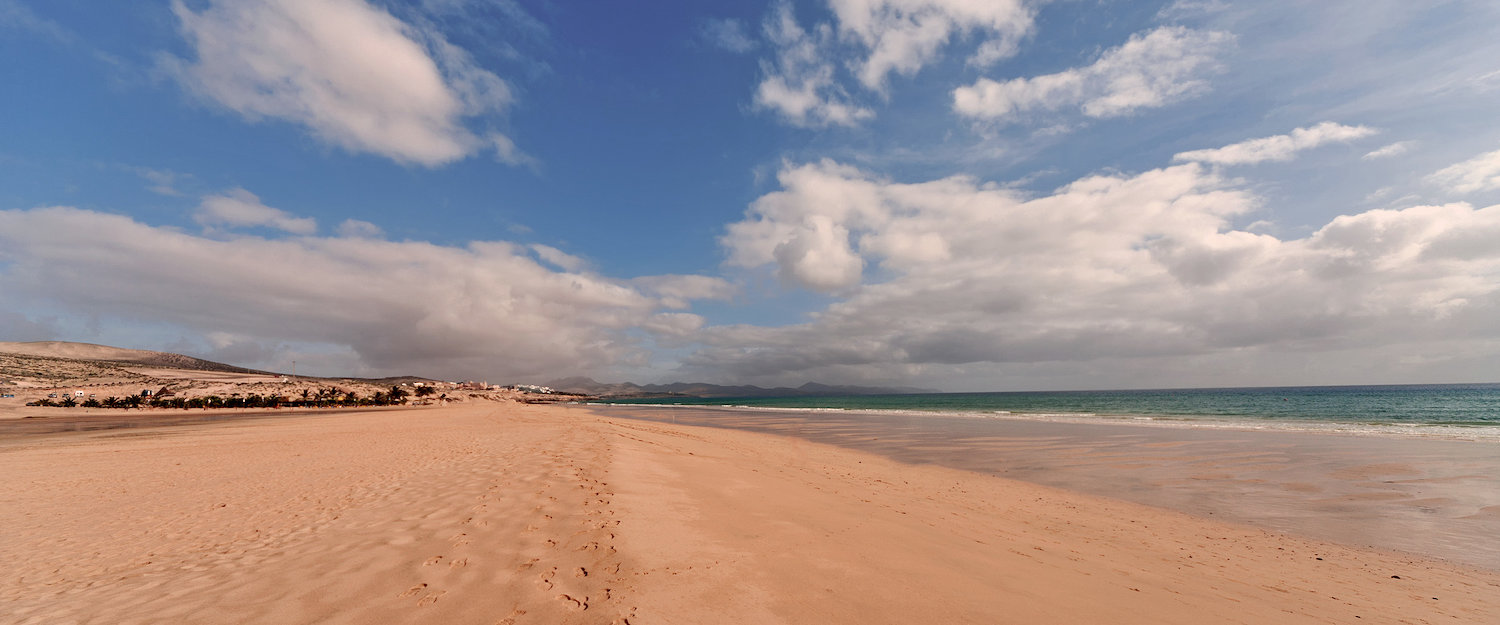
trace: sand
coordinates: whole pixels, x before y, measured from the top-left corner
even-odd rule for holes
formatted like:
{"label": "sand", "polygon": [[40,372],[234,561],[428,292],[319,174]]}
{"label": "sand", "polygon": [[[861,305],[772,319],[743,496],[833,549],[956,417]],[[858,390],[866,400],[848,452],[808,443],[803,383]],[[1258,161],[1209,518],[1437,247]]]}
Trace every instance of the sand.
{"label": "sand", "polygon": [[1244,427],[1062,422],[1036,419],[999,419],[930,415],[919,416],[835,411],[812,412],[612,405],[592,407],[605,415],[765,432],[879,454],[906,464],[933,464],[1078,491],[1335,542],[1399,550],[1500,572],[1500,466],[1500,441],[1475,431],[1467,441],[1450,436],[1374,435]]}
{"label": "sand", "polygon": [[937,466],[912,466],[872,454],[768,434],[603,418],[579,408],[475,404],[436,409],[329,413],[152,428],[47,434],[0,440],[0,623],[864,623],[1500,623],[1500,577],[1495,572],[1277,534],[1127,502]]}

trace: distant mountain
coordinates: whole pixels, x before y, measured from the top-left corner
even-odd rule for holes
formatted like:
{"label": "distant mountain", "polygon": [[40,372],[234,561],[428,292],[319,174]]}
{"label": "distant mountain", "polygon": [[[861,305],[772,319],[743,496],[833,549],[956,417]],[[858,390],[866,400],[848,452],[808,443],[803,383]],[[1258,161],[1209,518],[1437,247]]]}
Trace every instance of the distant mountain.
{"label": "distant mountain", "polygon": [[201,371],[211,371],[231,373],[264,374],[264,372],[173,353],[129,349],[85,343],[58,341],[36,342],[0,342],[0,352],[62,359],[110,362]]}
{"label": "distant mountain", "polygon": [[547,385],[559,391],[606,397],[628,397],[681,396],[711,398],[720,397],[759,397],[816,396],[934,393],[939,391],[909,387],[876,387],[829,385],[810,382],[796,388],[784,387],[769,388],[750,385],[729,386],[703,383],[682,383],[637,385],[633,383],[602,383],[587,377],[572,377],[553,381]]}

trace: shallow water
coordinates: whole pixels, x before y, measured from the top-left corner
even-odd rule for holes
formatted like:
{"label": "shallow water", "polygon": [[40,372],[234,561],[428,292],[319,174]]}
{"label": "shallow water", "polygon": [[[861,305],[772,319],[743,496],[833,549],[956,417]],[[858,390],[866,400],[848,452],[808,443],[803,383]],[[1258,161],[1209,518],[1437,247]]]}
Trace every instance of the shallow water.
{"label": "shallow water", "polygon": [[1413,436],[1356,436],[1329,432],[1221,427],[1153,427],[1117,422],[1075,422],[1044,419],[978,419],[960,414],[830,410],[761,410],[729,408],[598,405],[589,408],[603,415],[774,433],[876,453],[907,463],[942,465],[1111,497],[1348,544],[1409,552],[1500,571],[1500,492],[1500,441],[1486,437],[1470,440]]}

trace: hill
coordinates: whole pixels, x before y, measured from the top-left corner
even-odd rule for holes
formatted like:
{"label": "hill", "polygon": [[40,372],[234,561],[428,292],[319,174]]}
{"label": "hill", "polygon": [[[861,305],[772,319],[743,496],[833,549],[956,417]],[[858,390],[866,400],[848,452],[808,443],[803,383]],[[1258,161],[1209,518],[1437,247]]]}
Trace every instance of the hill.
{"label": "hill", "polygon": [[86,343],[59,341],[44,341],[40,342],[0,342],[0,353],[4,353],[82,361],[97,361],[212,372],[274,375],[269,372],[254,370],[173,353],[122,348]]}

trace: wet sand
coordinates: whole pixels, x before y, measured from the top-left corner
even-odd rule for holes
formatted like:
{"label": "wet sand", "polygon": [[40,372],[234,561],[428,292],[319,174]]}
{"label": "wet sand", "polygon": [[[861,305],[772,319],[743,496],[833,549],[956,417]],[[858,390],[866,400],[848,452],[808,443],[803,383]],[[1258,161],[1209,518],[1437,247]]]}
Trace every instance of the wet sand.
{"label": "wet sand", "polygon": [[219,422],[261,419],[271,419],[343,412],[377,412],[393,408],[278,408],[256,409],[174,409],[160,408],[138,409],[24,408],[13,412],[23,416],[0,416],[0,443],[30,439],[41,435],[184,426]]}
{"label": "wet sand", "polygon": [[0,441],[0,618],[7,623],[430,623],[482,625],[712,623],[1487,623],[1500,621],[1500,574],[1421,558],[1316,541],[1112,499],[929,464],[919,465],[792,437],[600,416],[579,407],[478,404],[426,410],[339,413],[42,435]]}
{"label": "wet sand", "polygon": [[925,416],[750,410],[694,407],[596,406],[600,414],[787,435],[877,454],[908,464],[934,464],[1132,501],[1357,546],[1399,550],[1500,571],[1500,466],[1500,446],[1493,442],[1360,436],[1282,431],[1235,430]]}

